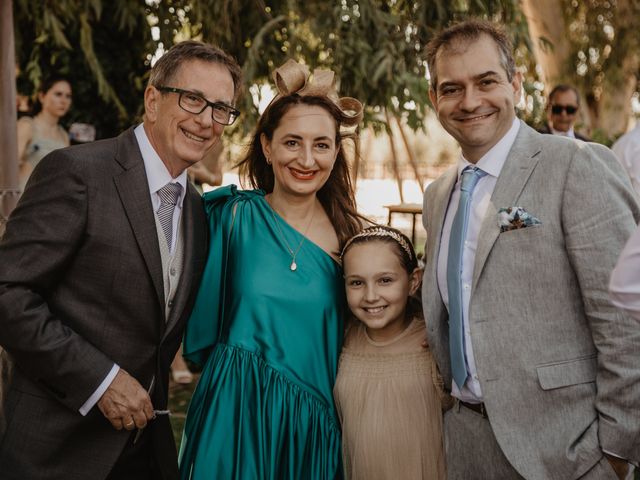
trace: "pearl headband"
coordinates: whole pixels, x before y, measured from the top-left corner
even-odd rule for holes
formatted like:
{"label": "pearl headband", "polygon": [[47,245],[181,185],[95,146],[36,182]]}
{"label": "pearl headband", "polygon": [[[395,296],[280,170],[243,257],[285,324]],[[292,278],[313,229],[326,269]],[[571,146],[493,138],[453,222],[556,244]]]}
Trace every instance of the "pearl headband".
{"label": "pearl headband", "polygon": [[412,247],[399,232],[394,229],[378,226],[369,227],[350,238],[345,244],[340,255],[341,259],[347,250],[354,241],[360,238],[383,237],[390,238],[397,242],[400,246],[407,254],[410,261],[417,261]]}

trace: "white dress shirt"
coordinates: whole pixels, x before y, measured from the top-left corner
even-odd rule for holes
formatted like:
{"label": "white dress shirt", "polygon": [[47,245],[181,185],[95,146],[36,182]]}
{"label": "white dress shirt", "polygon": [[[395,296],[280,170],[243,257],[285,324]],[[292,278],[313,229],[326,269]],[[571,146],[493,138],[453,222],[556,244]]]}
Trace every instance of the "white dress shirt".
{"label": "white dress shirt", "polygon": [[[470,375],[463,386],[458,386],[453,380],[452,395],[466,402],[475,403],[482,402],[482,392],[479,383],[470,334],[469,321],[469,307],[474,264],[479,232],[498,178],[520,128],[520,122],[516,117],[511,127],[498,143],[491,148],[475,165],[488,174],[478,181],[471,198],[468,223],[462,257],[462,272],[461,276],[462,292],[462,313],[465,355],[467,362],[467,369]],[[460,179],[463,169],[471,164],[462,155],[458,164],[458,179],[451,196],[446,214],[441,237],[437,268],[437,281],[445,306],[449,308],[447,281],[447,268],[448,250],[452,224],[458,206],[460,195]]]}
{"label": "white dress shirt", "polygon": [[160,198],[157,191],[170,182],[179,183],[182,187],[181,193],[173,213],[172,226],[172,244],[169,250],[173,254],[177,238],[177,232],[184,199],[186,194],[187,180],[187,174],[185,170],[175,178],[172,178],[169,172],[150,142],[147,136],[142,124],[133,129],[143,158],[146,173],[154,212],[156,212],[160,206]]}
{"label": "white dress shirt", "polygon": [[[142,123],[134,129],[135,136],[142,155],[154,212],[157,212],[160,205],[160,199],[158,194],[158,190],[170,182],[179,183],[182,187],[182,191],[174,210],[172,222],[173,233],[172,238],[172,244],[169,251],[173,253],[177,239],[177,230],[179,223],[184,199],[186,194],[187,178],[186,170],[181,173],[178,177],[172,178],[169,172],[150,142],[143,127]],[[115,362],[110,371],[99,386],[79,410],[84,417],[99,400],[108,388],[119,371],[119,367]]]}
{"label": "white dress shirt", "polygon": [[631,317],[640,321],[640,226],[634,232],[623,249],[611,276],[609,288],[612,303]]}
{"label": "white dress shirt", "polygon": [[640,195],[640,118],[636,123],[635,127],[617,140],[612,147],[612,149],[630,177],[632,186],[638,195]]}
{"label": "white dress shirt", "polygon": [[570,138],[576,138],[574,128],[572,127],[567,131],[560,131],[556,130],[552,127],[550,127],[550,130],[553,135],[562,136]]}

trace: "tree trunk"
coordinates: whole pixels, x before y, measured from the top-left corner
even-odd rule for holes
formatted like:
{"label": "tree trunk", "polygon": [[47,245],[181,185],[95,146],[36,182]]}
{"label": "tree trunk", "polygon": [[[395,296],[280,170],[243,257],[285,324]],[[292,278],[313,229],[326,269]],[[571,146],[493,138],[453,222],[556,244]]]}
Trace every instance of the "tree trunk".
{"label": "tree trunk", "polygon": [[599,100],[595,105],[595,109],[591,110],[594,119],[592,126],[601,130],[610,140],[626,132],[631,112],[631,98],[636,89],[637,80],[635,74],[639,67],[638,54],[630,52],[628,56],[623,60],[622,65],[607,69],[602,86],[602,94]]}
{"label": "tree trunk", "polygon": [[640,67],[640,55],[638,51],[640,47],[637,29],[637,20],[640,7],[634,4],[629,0],[618,0],[615,15],[615,43],[614,47],[617,51],[613,52],[616,56],[610,60],[610,64],[606,70],[602,87],[602,92],[598,106],[597,126],[605,132],[609,138],[618,136],[626,132],[631,112],[631,99],[637,84],[636,74]]}
{"label": "tree trunk", "polygon": [[[593,91],[581,92],[584,107],[582,119],[589,130],[600,129],[604,137],[613,138],[626,130],[631,108],[630,100],[636,86],[636,73],[640,65],[637,37],[637,7],[629,0],[618,0],[615,13],[614,27],[616,32],[613,48],[623,52],[619,60],[610,61],[604,72],[604,81],[597,87],[602,93],[595,99]],[[568,27],[563,10],[563,2],[555,0],[521,0],[522,9],[526,17],[536,60],[542,71],[541,76],[547,92],[558,83],[576,84],[573,68],[571,46],[568,33]],[[553,46],[549,47],[543,39],[549,41]]]}
{"label": "tree trunk", "polygon": [[353,167],[351,173],[352,183],[354,190],[357,183],[358,177],[358,170],[360,165],[360,161],[362,153],[360,135],[360,130],[358,129],[354,138],[354,142],[353,161],[352,163]]}
{"label": "tree trunk", "polygon": [[366,179],[368,165],[370,160],[368,155],[370,154],[374,136],[373,132],[370,130],[366,130],[366,139],[364,145],[361,145],[360,154],[354,160],[352,175],[354,188],[357,183],[357,181],[361,173],[361,170],[364,170],[364,174]]}
{"label": "tree trunk", "polygon": [[18,181],[17,138],[16,113],[15,61],[12,0],[5,0],[0,2],[0,73],[1,77],[0,84],[0,129],[0,237],[4,232],[6,220],[16,204],[19,196]]}
{"label": "tree trunk", "polygon": [[399,163],[391,129],[391,119],[389,114],[387,110],[385,110],[385,114],[388,127],[388,135],[392,156],[392,163],[394,174],[398,187],[400,199],[400,203],[404,203],[403,186],[403,182],[401,176],[399,167]]}
{"label": "tree trunk", "polygon": [[[567,24],[563,10],[563,2],[556,0],[522,0],[522,9],[526,17],[536,62],[540,68],[541,79],[545,86],[545,95],[549,93],[555,86],[562,83],[574,85],[573,78],[575,74],[571,60],[572,51],[567,32]],[[588,131],[597,121],[597,117],[587,100],[589,92],[580,92],[582,98],[580,102],[584,105],[577,123],[583,123]]]}
{"label": "tree trunk", "polygon": [[412,149],[409,143],[405,132],[400,120],[398,116],[395,116],[396,123],[400,132],[401,137],[408,155],[409,161],[421,191],[424,191],[424,183],[419,171],[418,165],[414,154]]}
{"label": "tree trunk", "polygon": [[568,74],[568,67],[571,55],[571,47],[566,38],[566,26],[562,3],[557,0],[522,0],[522,9],[526,17],[535,57],[538,64],[542,70],[542,79],[547,89],[567,78]]}

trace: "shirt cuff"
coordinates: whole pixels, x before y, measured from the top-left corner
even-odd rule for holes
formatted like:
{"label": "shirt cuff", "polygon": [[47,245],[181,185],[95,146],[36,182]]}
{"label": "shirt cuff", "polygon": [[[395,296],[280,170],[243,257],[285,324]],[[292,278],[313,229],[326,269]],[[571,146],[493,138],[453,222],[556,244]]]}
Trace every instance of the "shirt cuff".
{"label": "shirt cuff", "polygon": [[82,416],[86,416],[87,414],[99,400],[111,384],[120,369],[118,365],[114,363],[113,367],[105,378],[94,392],[89,398],[82,406],[79,411]]}

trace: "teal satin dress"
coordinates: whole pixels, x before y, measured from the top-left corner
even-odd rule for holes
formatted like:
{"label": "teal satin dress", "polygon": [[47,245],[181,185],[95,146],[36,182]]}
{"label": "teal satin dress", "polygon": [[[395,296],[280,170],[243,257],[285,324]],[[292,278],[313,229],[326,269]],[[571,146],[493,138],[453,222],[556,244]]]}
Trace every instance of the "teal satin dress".
{"label": "teal satin dress", "polygon": [[239,191],[232,185],[204,195],[210,226],[210,252],[198,297],[185,334],[184,355],[191,360],[205,365],[189,407],[180,454],[181,479],[312,480],[341,478],[342,472],[339,422],[334,407],[332,393],[343,335],[344,295],[341,268],[324,250],[306,239],[297,255],[298,270],[290,271],[291,257],[282,238],[295,250],[302,237],[270,208],[262,191]]}

